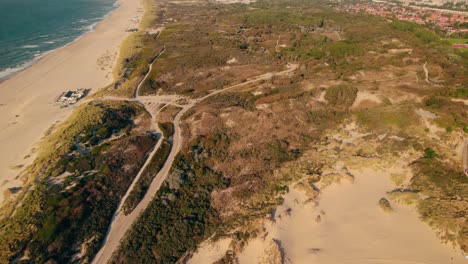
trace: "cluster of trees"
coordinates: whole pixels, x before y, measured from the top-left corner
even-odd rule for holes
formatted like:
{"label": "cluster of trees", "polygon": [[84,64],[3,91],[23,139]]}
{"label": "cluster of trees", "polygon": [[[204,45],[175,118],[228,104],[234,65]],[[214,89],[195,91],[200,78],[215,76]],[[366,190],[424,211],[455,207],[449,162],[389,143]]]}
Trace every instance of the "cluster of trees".
{"label": "cluster of trees", "polygon": [[461,88],[451,89],[445,89],[436,93],[436,95],[440,96],[457,98],[468,99],[468,87],[459,87]]}
{"label": "cluster of trees", "polygon": [[391,22],[390,25],[393,29],[401,31],[404,31],[413,32],[415,36],[425,43],[427,43],[436,42],[440,40],[439,36],[438,36],[433,32],[423,28],[415,23],[412,22],[395,20],[396,21]]}
{"label": "cluster of trees", "polygon": [[80,143],[93,146],[97,145],[104,140],[108,139],[115,131],[127,130],[128,132],[132,127],[132,122],[131,118],[136,114],[136,110],[129,106],[124,105],[117,108],[111,108],[103,107],[104,109],[100,122],[88,128],[77,136],[76,135],[76,140]]}
{"label": "cluster of trees", "polygon": [[169,139],[170,139],[173,137],[175,129],[174,126],[175,125],[171,122],[163,122],[158,124],[160,129],[162,133],[164,138]]}
{"label": "cluster of trees", "polygon": [[192,142],[192,150],[178,155],[174,164],[172,173],[158,192],[155,198],[137,221],[119,249],[118,253],[113,259],[112,263],[175,263],[186,251],[194,249],[196,245],[214,233],[220,222],[217,212],[211,207],[211,192],[216,189],[228,187],[229,182],[226,178],[212,170],[206,163],[208,158],[212,155],[222,155],[225,151],[219,150],[228,145],[224,143],[229,139],[225,136],[215,136],[199,137]]}

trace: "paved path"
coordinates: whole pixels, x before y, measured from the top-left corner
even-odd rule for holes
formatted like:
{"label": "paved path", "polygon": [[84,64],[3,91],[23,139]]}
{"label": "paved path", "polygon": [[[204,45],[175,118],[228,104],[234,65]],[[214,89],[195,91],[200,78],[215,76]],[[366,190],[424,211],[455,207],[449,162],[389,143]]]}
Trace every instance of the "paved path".
{"label": "paved path", "polygon": [[[138,92],[135,93],[136,97],[130,101],[139,101],[148,109],[149,104],[157,104],[166,106],[167,104],[176,105],[182,108],[177,114],[173,120],[174,128],[173,145],[167,160],[161,170],[157,173],[144,197],[133,211],[129,215],[124,215],[121,209],[122,205],[151,159],[158,148],[155,147],[128,190],[114,215],[102,247],[95,257],[92,263],[108,263],[111,259],[113,254],[117,249],[126,233],[144,210],[146,209],[167,177],[174,161],[182,145],[182,139],[180,125],[181,117],[190,109],[198,103],[217,94],[258,82],[270,79],[276,75],[283,75],[291,73],[297,69],[297,65],[288,65],[287,70],[275,73],[267,73],[256,77],[245,82],[227,87],[220,90],[216,90],[203,97],[195,99],[184,98],[188,104],[182,105],[176,103],[184,97],[174,95],[138,96]],[[117,100],[129,100],[127,99],[108,97],[104,97],[104,99]],[[145,81],[148,75],[147,73],[137,87],[140,87],[141,83]],[[152,118],[156,116],[157,112],[151,113]],[[159,111],[163,108],[159,108]]]}

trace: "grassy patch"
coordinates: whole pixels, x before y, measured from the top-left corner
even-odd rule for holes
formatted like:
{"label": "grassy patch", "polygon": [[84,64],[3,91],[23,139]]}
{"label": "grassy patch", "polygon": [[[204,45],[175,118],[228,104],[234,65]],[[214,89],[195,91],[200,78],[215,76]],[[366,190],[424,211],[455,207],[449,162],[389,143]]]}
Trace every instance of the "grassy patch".
{"label": "grassy patch", "polygon": [[346,109],[350,107],[354,102],[357,96],[358,90],[356,87],[354,87],[347,85],[340,85],[336,86],[333,86],[327,89],[325,94],[325,98],[330,106],[337,107],[337,108]]}
{"label": "grassy patch", "polygon": [[[438,114],[438,118],[435,119],[435,121],[440,127],[444,128],[449,132],[458,127],[466,133],[468,133],[468,115],[466,111],[466,108],[462,102],[455,102],[445,97],[437,96],[431,96],[425,101],[425,105],[427,106],[429,110]],[[460,90],[458,93],[462,94],[466,92]]]}
{"label": "grassy patch", "polygon": [[418,203],[418,209],[423,219],[433,226],[441,230],[441,237],[449,241],[457,242],[465,252],[468,248],[466,233],[463,232],[466,221],[465,213],[468,204],[462,197],[468,197],[468,179],[459,168],[454,168],[449,164],[443,162],[437,158],[431,159],[424,159],[414,164],[416,172],[412,182],[409,187],[414,190],[418,190],[429,198],[423,200]]}
{"label": "grassy patch", "polygon": [[405,105],[396,105],[384,106],[367,110],[360,111],[356,113],[357,120],[359,124],[370,129],[374,131],[383,132],[392,131],[396,132],[403,131],[407,131],[419,124],[419,118],[414,111],[414,106],[407,104]]}
{"label": "grassy patch", "polygon": [[394,173],[392,174],[391,175],[391,179],[397,186],[401,186],[406,181],[407,177],[403,174],[398,174]]}
{"label": "grassy patch", "polygon": [[468,44],[468,38],[443,38],[440,40],[445,41],[446,41],[450,43],[451,44]]}

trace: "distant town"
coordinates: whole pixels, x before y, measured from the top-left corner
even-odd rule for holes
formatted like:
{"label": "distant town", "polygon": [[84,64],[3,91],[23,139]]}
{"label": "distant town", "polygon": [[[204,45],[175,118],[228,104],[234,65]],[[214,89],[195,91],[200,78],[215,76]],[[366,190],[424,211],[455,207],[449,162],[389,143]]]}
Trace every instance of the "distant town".
{"label": "distant town", "polygon": [[456,33],[468,34],[468,17],[465,12],[448,10],[442,10],[400,5],[390,2],[382,2],[369,2],[341,3],[336,5],[335,8],[341,11],[351,12],[356,13],[363,12],[391,19],[391,18],[395,18],[406,21],[411,21],[422,25],[426,25],[437,28],[446,32],[447,36]]}
{"label": "distant town", "polygon": [[81,99],[83,98],[89,93],[90,89],[86,89],[80,88],[82,89],[73,90],[65,92],[59,95],[55,101],[55,103],[59,104],[61,108],[69,106],[75,104]]}

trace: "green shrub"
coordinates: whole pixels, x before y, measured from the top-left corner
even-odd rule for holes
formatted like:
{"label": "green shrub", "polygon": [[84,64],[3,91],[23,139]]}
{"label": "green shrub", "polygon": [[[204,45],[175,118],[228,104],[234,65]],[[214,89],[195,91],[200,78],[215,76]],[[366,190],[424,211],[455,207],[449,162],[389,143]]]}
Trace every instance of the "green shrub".
{"label": "green shrub", "polygon": [[406,21],[395,20],[389,24],[394,29],[402,31],[413,31],[416,27],[417,26],[415,23]]}
{"label": "green shrub", "polygon": [[105,139],[109,137],[111,133],[109,129],[106,127],[102,127],[96,132],[96,136],[97,136],[102,139]]}
{"label": "green shrub", "polygon": [[433,149],[429,148],[426,148],[424,151],[424,157],[427,159],[434,159],[432,158],[436,157],[436,153]]}
{"label": "green shrub", "polygon": [[337,41],[329,46],[330,57],[331,56],[338,59],[348,56],[360,54],[362,51],[362,49],[358,44],[350,43],[346,41]]}
{"label": "green shrub", "polygon": [[439,40],[439,37],[434,33],[430,31],[423,29],[416,29],[414,32],[415,35],[425,43],[430,43],[435,42]]}
{"label": "green shrub", "polygon": [[308,53],[308,57],[309,56],[313,58],[318,60],[324,58],[326,55],[326,53],[320,49],[316,48],[311,48]]}

